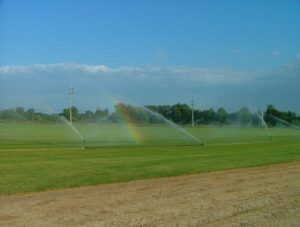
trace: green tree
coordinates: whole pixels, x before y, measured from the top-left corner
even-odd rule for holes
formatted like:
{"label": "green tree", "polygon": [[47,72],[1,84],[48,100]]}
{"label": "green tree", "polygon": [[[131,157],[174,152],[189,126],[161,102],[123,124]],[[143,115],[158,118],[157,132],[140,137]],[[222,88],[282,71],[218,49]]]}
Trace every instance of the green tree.
{"label": "green tree", "polygon": [[36,111],[32,108],[31,108],[27,110],[26,113],[27,119],[31,121],[36,120],[37,120],[35,112]]}
{"label": "green tree", "polygon": [[[72,121],[77,121],[79,116],[79,112],[77,108],[74,105],[71,109],[72,113]],[[60,115],[64,117],[68,120],[70,119],[70,108],[66,108],[62,110],[64,111],[60,114]]]}
{"label": "green tree", "polygon": [[94,120],[97,121],[102,121],[108,118],[109,114],[109,113],[108,109],[103,109],[97,108],[94,114],[93,113],[94,117]]}
{"label": "green tree", "polygon": [[227,122],[228,113],[226,111],[223,107],[221,107],[217,110],[216,115],[216,120],[220,122],[222,124],[226,124]]}
{"label": "green tree", "polygon": [[244,124],[251,124],[252,116],[252,115],[250,111],[247,107],[244,107],[242,108],[238,111],[236,117],[237,115],[237,119],[239,123]]}
{"label": "green tree", "polygon": [[216,119],[216,114],[213,108],[209,108],[211,109],[205,110],[202,112],[203,118],[203,123],[209,124],[214,122]]}

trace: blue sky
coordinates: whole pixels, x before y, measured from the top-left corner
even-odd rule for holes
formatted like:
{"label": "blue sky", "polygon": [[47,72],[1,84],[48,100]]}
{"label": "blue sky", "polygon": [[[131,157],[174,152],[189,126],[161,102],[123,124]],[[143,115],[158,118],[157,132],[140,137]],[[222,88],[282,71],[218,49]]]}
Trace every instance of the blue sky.
{"label": "blue sky", "polygon": [[[27,0],[1,0],[0,8],[0,108],[22,105],[27,107],[45,103],[55,109],[60,109],[67,105],[66,89],[73,83],[78,95],[77,105],[83,109],[107,106],[112,96],[141,105],[186,102],[194,97],[200,108],[224,106],[229,109],[235,109],[246,105],[255,108],[271,103],[281,108],[294,110],[300,112],[298,102],[300,95],[297,88],[300,83],[300,1],[296,0],[248,0],[244,1],[236,0],[180,0],[148,0],[111,0],[103,1],[55,0],[49,1]],[[41,101],[31,101],[38,97]]]}

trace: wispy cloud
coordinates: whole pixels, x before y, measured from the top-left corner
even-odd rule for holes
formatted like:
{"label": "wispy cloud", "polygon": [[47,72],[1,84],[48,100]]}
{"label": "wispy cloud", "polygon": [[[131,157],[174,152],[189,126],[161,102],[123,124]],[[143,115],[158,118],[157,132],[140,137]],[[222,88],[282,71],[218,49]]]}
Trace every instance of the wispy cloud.
{"label": "wispy cloud", "polygon": [[68,71],[72,72],[73,71],[87,73],[91,74],[102,73],[112,73],[117,71],[108,67],[104,65],[89,65],[85,64],[65,63],[58,63],[56,64],[42,64],[26,65],[28,66],[22,65],[12,65],[4,66],[0,67],[0,75],[3,74],[31,74],[45,72],[43,73],[56,72]]}
{"label": "wispy cloud", "polygon": [[282,53],[281,52],[277,50],[278,51],[274,51],[272,54],[273,56],[278,57],[282,55]]}
{"label": "wispy cloud", "polygon": [[99,76],[106,75],[110,75],[115,79],[119,77],[129,77],[133,80],[135,78],[142,78],[150,80],[152,79],[157,81],[158,79],[165,80],[166,78],[171,79],[186,81],[203,82],[211,84],[228,83],[238,83],[247,82],[252,79],[253,75],[252,73],[227,69],[214,69],[197,67],[179,66],[170,66],[164,67],[149,65],[133,67],[132,66],[118,67],[110,67],[101,64],[97,65],[80,64],[72,63],[58,63],[56,64],[48,64],[20,65],[12,65],[0,67],[0,75],[32,75],[37,74],[41,76],[45,75],[71,73],[84,76],[89,75]]}

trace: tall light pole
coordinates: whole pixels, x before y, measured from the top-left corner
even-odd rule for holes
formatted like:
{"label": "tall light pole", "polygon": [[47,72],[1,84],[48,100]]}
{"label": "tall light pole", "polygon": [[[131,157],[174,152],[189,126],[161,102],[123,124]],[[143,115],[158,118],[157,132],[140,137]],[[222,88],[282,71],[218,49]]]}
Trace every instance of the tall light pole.
{"label": "tall light pole", "polygon": [[70,106],[69,111],[69,121],[71,125],[73,120],[72,117],[72,111],[74,96],[74,90],[73,86],[70,86],[69,91]]}
{"label": "tall light pole", "polygon": [[192,117],[192,128],[194,128],[194,100],[191,101]]}

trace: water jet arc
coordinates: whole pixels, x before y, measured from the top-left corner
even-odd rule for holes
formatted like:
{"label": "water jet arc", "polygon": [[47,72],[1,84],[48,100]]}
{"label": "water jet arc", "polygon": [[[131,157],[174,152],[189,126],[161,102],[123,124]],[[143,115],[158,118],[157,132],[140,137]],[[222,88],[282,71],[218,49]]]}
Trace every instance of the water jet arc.
{"label": "water jet arc", "polygon": [[81,139],[83,144],[83,148],[87,147],[86,146],[86,139],[76,128],[76,127],[63,116],[60,116],[60,118],[63,122],[67,124],[67,126],[71,128],[74,133]]}
{"label": "water jet arc", "polygon": [[289,122],[274,116],[270,114],[267,114],[267,115],[280,122],[284,124],[286,124],[292,127],[293,128],[300,130],[300,127],[296,126],[297,125],[292,124]]}
{"label": "water jet arc", "polygon": [[153,111],[146,107],[143,107],[144,110],[149,113],[152,114],[160,119],[164,121],[171,126],[178,129],[181,132],[196,142],[201,145],[204,145],[204,142],[184,129],[175,123],[162,116],[162,115],[154,111]]}
{"label": "water jet arc", "polygon": [[258,112],[256,113],[258,117],[259,117],[263,124],[262,124],[265,129],[266,127],[267,132],[268,132],[271,143],[273,141],[273,137],[272,133],[269,128],[267,124],[264,119],[264,115],[263,111],[260,115],[259,112]]}

